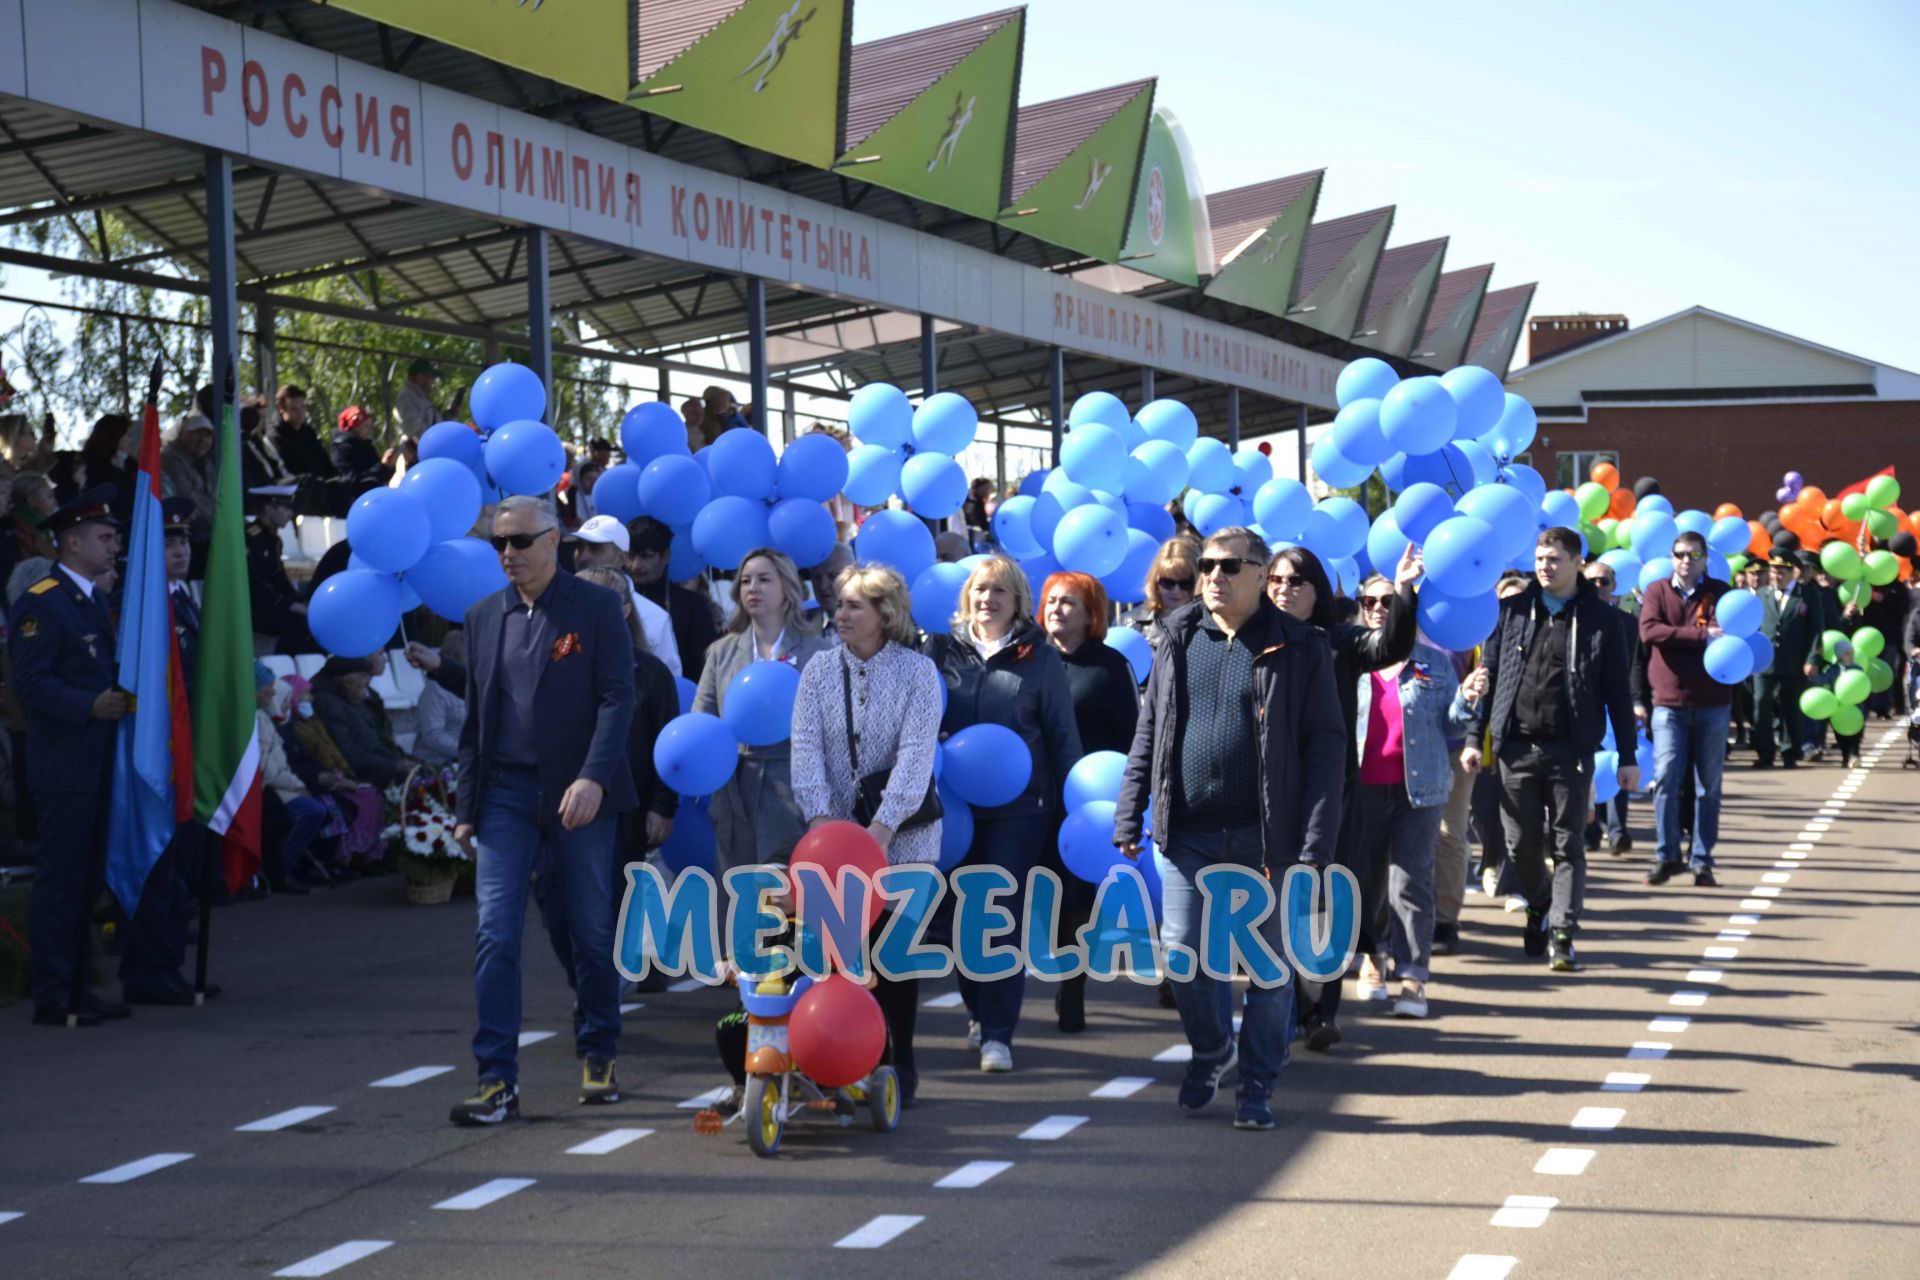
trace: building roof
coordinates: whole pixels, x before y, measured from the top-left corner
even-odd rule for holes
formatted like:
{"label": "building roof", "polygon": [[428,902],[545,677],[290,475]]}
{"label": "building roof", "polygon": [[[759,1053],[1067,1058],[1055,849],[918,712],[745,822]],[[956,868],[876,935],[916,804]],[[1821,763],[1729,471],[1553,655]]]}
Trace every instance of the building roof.
{"label": "building roof", "polygon": [[1392,217],[1395,208],[1389,206],[1312,224],[1307,231],[1301,264],[1294,290],[1294,300],[1298,301],[1323,283],[1339,264],[1381,221]]}
{"label": "building roof", "polygon": [[1215,263],[1224,267],[1235,252],[1248,244],[1326,173],[1325,168],[1207,195],[1206,202],[1211,225]]}
{"label": "building roof", "polygon": [[[1459,363],[1464,357],[1475,319],[1493,270],[1493,263],[1443,273],[1437,281],[1426,324],[1416,347],[1416,357],[1437,367],[1449,368]],[[1463,317],[1459,315],[1463,308],[1472,311],[1472,315]],[[1432,357],[1420,356],[1422,352],[1432,352]],[[1436,344],[1444,344],[1446,349],[1441,351]]]}
{"label": "building roof", "polygon": [[1525,314],[1538,285],[1530,283],[1487,292],[1467,348],[1467,361],[1486,368],[1505,379],[1522,332]]}
{"label": "building roof", "polygon": [[1018,18],[1024,10],[1015,7],[852,46],[845,128],[847,149],[857,147],[962,61],[1009,21]]}
{"label": "building roof", "polygon": [[748,0],[646,0],[636,23],[633,64],[635,83],[641,83],[656,74],[743,6]]}
{"label": "building roof", "polygon": [[1444,254],[1449,239],[1443,237],[1387,250],[1381,256],[1362,314],[1362,328],[1373,328],[1389,306],[1405,291],[1415,284],[1422,272],[1438,257]]}
{"label": "building roof", "polygon": [[1019,108],[1016,121],[1010,200],[1016,204],[1124,107],[1145,92],[1150,92],[1156,82],[1149,78]]}

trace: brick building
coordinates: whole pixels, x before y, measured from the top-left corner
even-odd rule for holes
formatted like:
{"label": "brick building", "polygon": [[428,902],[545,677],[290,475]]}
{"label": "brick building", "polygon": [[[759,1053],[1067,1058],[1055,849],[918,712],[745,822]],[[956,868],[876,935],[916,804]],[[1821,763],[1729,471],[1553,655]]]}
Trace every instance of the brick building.
{"label": "brick building", "polygon": [[1772,506],[1782,472],[1793,468],[1830,493],[1891,464],[1905,477],[1920,477],[1920,376],[1696,306],[1634,330],[1618,315],[1535,316],[1529,324],[1529,364],[1508,376],[1507,387],[1533,404],[1541,424],[1529,459],[1551,485],[1577,485],[1597,459],[1614,460],[1627,484],[1642,476],[1655,476],[1678,509],[1733,501],[1751,516]]}

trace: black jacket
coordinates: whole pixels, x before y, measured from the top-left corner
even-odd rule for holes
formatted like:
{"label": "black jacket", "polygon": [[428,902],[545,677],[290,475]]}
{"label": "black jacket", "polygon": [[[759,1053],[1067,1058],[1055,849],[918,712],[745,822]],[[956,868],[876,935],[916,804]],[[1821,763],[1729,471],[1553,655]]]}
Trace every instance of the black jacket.
{"label": "black jacket", "polygon": [[270,430],[273,443],[286,467],[296,476],[306,479],[331,479],[335,474],[335,470],[327,449],[321,442],[310,422],[296,426],[278,419]]}
{"label": "black jacket", "polygon": [[300,599],[285,569],[280,534],[256,523],[247,527],[245,543],[253,630],[265,635],[279,637],[291,630],[304,631],[304,622],[291,609]]}
{"label": "black jacket", "polygon": [[344,480],[350,481],[356,495],[366,489],[386,484],[392,477],[394,464],[382,462],[378,451],[373,443],[349,432],[336,432],[332,448],[332,461],[335,472]]}
{"label": "black jacket", "polygon": [[[661,660],[650,653],[635,652],[635,704],[627,751],[637,798],[636,808],[671,819],[677,812],[678,794],[659,780],[653,759],[655,742],[662,728],[679,714],[678,690],[671,672]],[[443,660],[442,670],[451,665]]]}
{"label": "black jacket", "polygon": [[1032,772],[1024,793],[1005,806],[975,809],[975,816],[985,819],[1056,814],[1061,810],[1066,774],[1083,754],[1064,665],[1057,651],[1031,619],[1017,618],[1010,642],[988,659],[982,659],[961,624],[953,634],[928,636],[922,650],[935,664],[948,688],[948,704],[941,725],[943,737],[977,723],[1001,724],[1019,734],[1032,756]]}
{"label": "black jacket", "polygon": [[1111,751],[1124,754],[1130,749],[1139,714],[1139,688],[1127,658],[1119,651],[1101,641],[1089,640],[1072,654],[1062,654],[1082,752]]}
{"label": "black jacket", "polygon": [[[1635,659],[1613,610],[1585,579],[1580,580],[1569,608],[1574,609],[1566,668],[1572,720],[1571,742],[1576,751],[1588,755],[1601,749],[1606,719],[1611,719],[1622,768],[1634,766],[1635,725],[1631,695],[1631,672]],[[1502,602],[1495,629],[1483,647],[1483,663],[1491,682],[1490,693],[1473,705],[1468,741],[1475,741],[1491,724],[1493,752],[1499,753],[1513,724],[1515,704],[1542,589],[1535,581],[1523,591]]]}
{"label": "black jacket", "polygon": [[[1334,860],[1340,824],[1344,779],[1341,754],[1351,732],[1341,713],[1330,646],[1321,630],[1291,617],[1262,597],[1258,609],[1241,630],[1256,644],[1254,671],[1262,786],[1260,798],[1264,855],[1270,869],[1301,861],[1325,866]],[[1197,600],[1165,616],[1165,639],[1155,655],[1116,810],[1115,841],[1125,845],[1140,844],[1148,796],[1171,796],[1178,786],[1175,771],[1179,753],[1178,690],[1186,678],[1187,646],[1201,621],[1204,605]],[[1172,803],[1158,805],[1152,835],[1163,849],[1170,844]]]}
{"label": "black jacket", "polygon": [[706,651],[719,636],[708,601],[697,592],[670,583],[664,578],[645,586],[635,585],[638,593],[668,611],[684,677],[697,683],[704,668]]}
{"label": "black jacket", "polygon": [[375,706],[370,693],[366,701],[356,702],[348,698],[331,676],[315,680],[312,689],[313,701],[317,715],[357,776],[383,788],[404,780],[409,767],[404,757],[387,735],[382,708]]}

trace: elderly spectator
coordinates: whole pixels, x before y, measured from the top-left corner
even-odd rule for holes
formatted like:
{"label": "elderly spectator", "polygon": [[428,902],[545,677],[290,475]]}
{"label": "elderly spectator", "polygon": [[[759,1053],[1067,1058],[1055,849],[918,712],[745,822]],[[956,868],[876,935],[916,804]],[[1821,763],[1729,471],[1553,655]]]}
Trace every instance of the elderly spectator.
{"label": "elderly spectator", "polygon": [[263,860],[273,891],[304,896],[312,883],[330,883],[330,877],[313,854],[312,846],[328,824],[329,812],[325,803],[309,794],[306,785],[292,769],[278,726],[286,718],[293,691],[263,664],[255,662],[256,732],[260,755],[260,772],[263,785]]}
{"label": "elderly spectator", "polygon": [[286,717],[279,727],[290,768],[313,796],[324,798],[330,805],[330,822],[322,834],[339,842],[327,869],[332,878],[377,874],[382,861],[383,801],[379,789],[360,781],[322,721],[316,715],[310,684],[305,677],[293,676],[284,680],[290,690]]}
{"label": "elderly spectator", "polygon": [[[467,714],[464,698],[435,680],[426,681],[416,705],[413,754],[424,763],[437,767],[445,767],[457,762],[458,742]],[[464,632],[455,630],[447,635],[435,657],[437,663],[452,661],[464,669],[468,659]]]}
{"label": "elderly spectator", "polygon": [[17,564],[36,559],[54,560],[58,557],[53,539],[44,529],[45,522],[59,506],[53,484],[44,472],[24,471],[13,476],[9,486],[9,507],[13,528],[14,552]]}
{"label": "elderly spectator", "polygon": [[405,381],[394,403],[393,420],[397,435],[419,438],[429,429],[441,421],[451,419],[463,397],[463,391],[457,389],[449,402],[444,408],[435,404],[431,393],[442,373],[431,360],[420,358],[410,363]]}
{"label": "elderly spectator", "polygon": [[306,624],[307,604],[301,600],[284,567],[282,531],[293,518],[294,485],[288,484],[249,488],[246,498],[247,510],[253,517],[246,530],[246,555],[253,628],[257,652],[308,652],[312,647]]}
{"label": "elderly spectator", "polygon": [[340,479],[347,481],[355,496],[362,491],[387,484],[392,478],[399,450],[390,447],[381,455],[372,441],[376,421],[362,406],[352,405],[341,411],[332,447],[332,462]]}
{"label": "elderly spectator", "polygon": [[366,659],[335,658],[329,659],[312,685],[317,714],[355,775],[384,788],[402,781],[416,762],[398,749],[387,726],[384,710],[369,689],[375,674],[374,664]]}
{"label": "elderly spectator", "polygon": [[161,453],[163,491],[166,496],[179,496],[191,499],[196,504],[189,537],[196,548],[196,562],[210,537],[213,516],[217,503],[218,462],[214,424],[207,416],[196,411],[182,418],[171,441],[164,446]]}

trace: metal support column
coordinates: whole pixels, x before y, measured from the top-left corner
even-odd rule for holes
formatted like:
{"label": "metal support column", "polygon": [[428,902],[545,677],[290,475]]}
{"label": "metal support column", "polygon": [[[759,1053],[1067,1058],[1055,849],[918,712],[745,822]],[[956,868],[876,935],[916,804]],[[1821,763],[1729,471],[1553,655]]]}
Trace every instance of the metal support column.
{"label": "metal support column", "polygon": [[996,423],[996,485],[1000,492],[1004,494],[1008,483],[1006,460],[1007,429],[1003,420]]}
{"label": "metal support column", "polygon": [[527,231],[528,347],[528,365],[540,378],[548,393],[548,417],[554,417],[558,398],[553,384],[553,350],[548,241],[544,230],[536,228]]}
{"label": "metal support column", "polygon": [[766,342],[767,330],[765,284],[760,277],[749,277],[747,281],[746,306],[748,322],[748,352],[751,404],[749,419],[752,426],[763,434],[767,432],[767,398],[769,391],[769,372],[767,366]]}
{"label": "metal support column", "polygon": [[1143,406],[1156,398],[1155,381],[1155,371],[1151,368],[1142,368],[1141,373],[1141,402]]}
{"label": "metal support column", "polygon": [[1238,451],[1240,443],[1240,387],[1230,385],[1227,389],[1227,421],[1228,445],[1231,450]]}
{"label": "metal support column", "polygon": [[276,335],[275,330],[277,311],[271,304],[261,302],[255,304],[255,355],[257,386],[261,395],[272,399],[278,388]]}
{"label": "metal support column", "polygon": [[921,377],[922,399],[934,394],[938,391],[937,355],[934,317],[922,313],[920,335]]}
{"label": "metal support column", "polygon": [[1302,484],[1306,484],[1308,473],[1308,444],[1307,439],[1308,409],[1303,403],[1297,409],[1296,447],[1297,455],[1298,479]]}
{"label": "metal support column", "polygon": [[793,387],[790,382],[782,388],[783,406],[783,446],[792,443],[800,433],[797,421],[796,398]]}
{"label": "metal support column", "polygon": [[1064,350],[1057,345],[1050,348],[1050,390],[1049,394],[1052,464],[1057,467],[1060,463],[1060,457],[1065,418],[1065,389]]}

